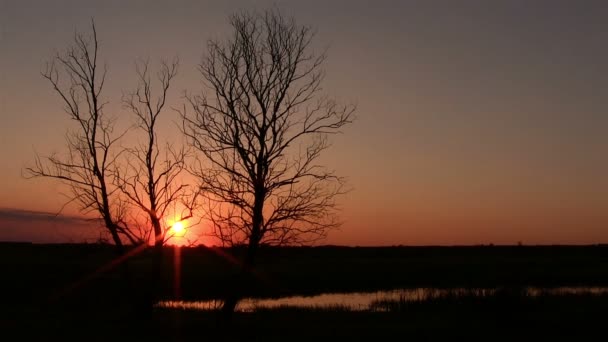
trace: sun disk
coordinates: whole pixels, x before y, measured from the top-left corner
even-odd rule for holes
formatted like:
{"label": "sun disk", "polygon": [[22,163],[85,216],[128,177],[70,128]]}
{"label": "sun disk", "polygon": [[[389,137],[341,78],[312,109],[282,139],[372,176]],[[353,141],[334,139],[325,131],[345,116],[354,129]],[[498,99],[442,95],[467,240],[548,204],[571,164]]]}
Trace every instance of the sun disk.
{"label": "sun disk", "polygon": [[172,229],[175,235],[180,236],[184,234],[185,232],[185,228],[182,222],[175,222],[172,227]]}

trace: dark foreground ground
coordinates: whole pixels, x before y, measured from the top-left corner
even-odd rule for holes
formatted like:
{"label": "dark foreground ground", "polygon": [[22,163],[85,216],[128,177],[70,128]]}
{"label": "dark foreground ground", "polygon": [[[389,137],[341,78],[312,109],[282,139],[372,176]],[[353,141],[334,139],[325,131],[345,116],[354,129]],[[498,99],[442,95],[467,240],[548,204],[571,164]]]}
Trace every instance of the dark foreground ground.
{"label": "dark foreground ground", "polygon": [[[608,304],[608,296],[573,295],[526,297],[514,289],[489,298],[466,297],[438,299],[416,304],[398,303],[388,312],[351,312],[338,308],[322,310],[288,308],[236,314],[230,324],[218,319],[218,313],[156,309],[152,311],[141,310],[141,304],[153,296],[160,299],[196,299],[219,298],[229,287],[240,251],[192,248],[164,249],[161,281],[152,281],[159,270],[150,251],[135,253],[125,262],[118,262],[111,246],[0,244],[0,265],[2,272],[0,291],[0,321],[3,334],[16,333],[20,340],[125,340],[170,341],[193,340],[242,340],[247,341],[332,339],[337,340],[505,340],[593,340],[596,333],[601,340]],[[262,251],[254,284],[249,291],[251,296],[272,296],[344,291],[367,291],[406,287],[482,288],[495,287],[517,289],[523,286],[551,287],[562,286],[608,286],[608,248],[601,246],[572,247],[481,246],[467,247],[338,248],[334,247],[268,249]]]}

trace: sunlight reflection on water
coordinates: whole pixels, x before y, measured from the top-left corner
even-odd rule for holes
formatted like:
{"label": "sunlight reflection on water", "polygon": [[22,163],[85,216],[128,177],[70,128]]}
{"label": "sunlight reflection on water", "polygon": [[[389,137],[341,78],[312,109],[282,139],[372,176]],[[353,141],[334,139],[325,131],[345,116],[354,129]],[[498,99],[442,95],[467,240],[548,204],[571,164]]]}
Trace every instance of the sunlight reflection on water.
{"label": "sunlight reflection on water", "polygon": [[[257,309],[269,309],[281,307],[304,308],[341,308],[356,311],[378,310],[382,311],[382,307],[373,304],[385,301],[394,301],[417,302],[448,296],[453,297],[473,296],[482,297],[495,295],[499,289],[493,288],[477,288],[473,289],[463,288],[448,289],[428,288],[416,288],[385,291],[346,293],[329,293],[311,296],[296,296],[268,299],[247,298],[240,301],[236,310],[242,312],[251,312]],[[608,294],[608,287],[572,287],[542,288],[528,287],[521,289],[521,294],[527,296],[588,294],[593,295]],[[202,310],[206,311],[219,309],[222,304],[222,300],[209,300],[205,301],[161,301],[156,306],[161,308],[195,310]]]}

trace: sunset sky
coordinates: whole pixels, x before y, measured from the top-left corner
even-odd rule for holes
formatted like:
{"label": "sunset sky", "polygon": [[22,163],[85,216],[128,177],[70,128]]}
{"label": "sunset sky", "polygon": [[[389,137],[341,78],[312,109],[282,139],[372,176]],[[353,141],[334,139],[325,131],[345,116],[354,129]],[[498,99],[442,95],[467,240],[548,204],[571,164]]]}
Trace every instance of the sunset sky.
{"label": "sunset sky", "polygon": [[[46,154],[63,151],[65,130],[71,126],[58,97],[40,74],[50,57],[70,44],[75,30],[88,32],[91,17],[96,21],[101,58],[109,66],[105,97],[109,102],[107,110],[124,117],[120,102],[121,93],[136,86],[134,60],[141,57],[155,61],[180,56],[180,71],[170,95],[172,107],[183,103],[183,91],[200,92],[200,76],[196,69],[208,39],[225,37],[229,32],[227,16],[238,10],[265,9],[275,4],[284,14],[295,16],[297,22],[317,29],[315,49],[328,48],[324,91],[343,102],[357,103],[357,121],[334,139],[334,145],[323,157],[324,164],[348,178],[353,190],[341,200],[343,226],[322,243],[346,245],[398,245],[507,244],[575,244],[608,243],[608,8],[605,1],[520,0],[438,1],[294,1],[51,1],[1,0],[0,17],[0,240],[55,241],[81,241],[85,230],[75,207],[67,207],[61,220],[42,213],[56,213],[66,200],[64,187],[44,179],[25,180],[21,170],[33,162],[35,153]],[[175,142],[181,141],[175,112],[166,111],[161,136]]]}

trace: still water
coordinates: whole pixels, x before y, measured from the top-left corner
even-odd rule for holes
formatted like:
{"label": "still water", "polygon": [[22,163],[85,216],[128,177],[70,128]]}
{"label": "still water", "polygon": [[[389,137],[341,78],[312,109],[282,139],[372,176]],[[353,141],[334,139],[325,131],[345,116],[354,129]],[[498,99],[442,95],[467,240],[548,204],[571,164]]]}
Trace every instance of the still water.
{"label": "still water", "polygon": [[[311,296],[296,296],[268,299],[247,298],[240,301],[236,310],[242,312],[251,312],[257,309],[263,309],[283,307],[310,308],[333,308],[337,307],[354,311],[383,310],[376,304],[387,301],[398,301],[415,302],[450,296],[471,296],[482,297],[495,295],[501,289],[489,288],[466,289],[462,288],[449,289],[427,288],[415,288],[385,291],[346,293],[329,293]],[[608,287],[571,287],[543,288],[527,287],[520,290],[521,294],[526,296],[551,295],[586,294],[608,294]],[[210,300],[206,301],[160,301],[156,307],[175,309],[202,310],[214,310],[220,308],[222,304],[222,300]]]}

